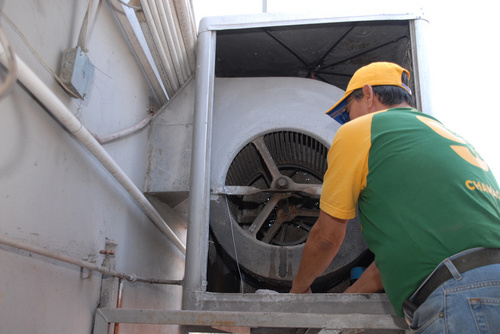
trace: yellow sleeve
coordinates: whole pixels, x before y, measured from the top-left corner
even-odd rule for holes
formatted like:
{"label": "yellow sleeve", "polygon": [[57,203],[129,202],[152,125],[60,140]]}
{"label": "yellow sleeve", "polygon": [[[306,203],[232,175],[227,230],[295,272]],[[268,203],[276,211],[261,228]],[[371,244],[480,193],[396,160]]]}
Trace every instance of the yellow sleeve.
{"label": "yellow sleeve", "polygon": [[356,208],[359,195],[366,186],[368,171],[368,158],[371,145],[371,122],[374,114],[370,114],[347,123],[340,127],[335,136],[331,147],[328,154],[328,168],[324,178],[320,203],[321,210],[334,217],[341,219],[353,219],[356,215]]}

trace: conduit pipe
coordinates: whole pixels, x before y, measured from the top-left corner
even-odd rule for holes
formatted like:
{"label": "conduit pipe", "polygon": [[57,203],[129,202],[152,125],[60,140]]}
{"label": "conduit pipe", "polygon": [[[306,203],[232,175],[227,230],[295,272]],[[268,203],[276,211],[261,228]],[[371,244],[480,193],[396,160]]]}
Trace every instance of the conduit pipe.
{"label": "conduit pipe", "polygon": [[[160,71],[166,75],[166,79],[164,79],[164,86],[169,96],[179,89],[180,85],[179,81],[175,73],[175,69],[173,67],[173,62],[170,54],[164,48],[161,36],[154,22],[159,20],[158,17],[154,17],[154,13],[158,14],[153,5],[152,10],[149,5],[145,0],[141,0],[142,12],[145,18],[146,27],[143,26],[143,30],[145,30],[146,40],[148,40],[148,36],[147,30],[149,30],[150,43],[154,44],[149,46],[152,50],[156,49],[159,62],[157,65],[158,71],[163,67],[164,71]],[[139,22],[141,22],[140,13],[140,12],[136,12]]]}
{"label": "conduit pipe", "polygon": [[100,144],[104,144],[115,140],[129,135],[136,132],[140,130],[150,123],[150,122],[153,118],[154,114],[151,110],[143,120],[136,124],[120,131],[104,136],[100,137],[96,137],[96,138]]}
{"label": "conduit pipe", "polygon": [[[118,293],[116,309],[120,309],[122,308],[123,290],[123,279],[120,279],[119,282]],[[114,324],[114,330],[113,334],[119,334],[120,324],[119,322]]]}
{"label": "conduit pipe", "polygon": [[107,0],[108,4],[112,10],[115,17],[119,24],[144,74],[151,86],[151,87],[160,103],[160,105],[164,105],[168,99],[166,93],[162,84],[146,53],[133,28],[131,22],[126,13],[122,5],[130,6],[136,10],[140,8],[140,6],[133,6],[124,4],[122,0]]}
{"label": "conduit pipe", "polygon": [[182,67],[185,71],[185,79],[182,81],[186,81],[192,71],[191,66],[186,47],[182,36],[182,32],[178,15],[180,14],[172,0],[163,0],[164,7],[167,8],[166,13],[168,15],[167,22],[171,28],[170,29],[170,33],[175,46],[174,52],[178,53],[178,57],[181,59],[182,63],[181,62]]}
{"label": "conduit pipe", "polygon": [[187,81],[194,71],[196,63],[195,49],[196,43],[196,30],[191,3],[184,0],[137,0],[133,3],[140,1],[142,10],[136,10],[136,15],[140,23],[145,37],[150,49],[158,71],[162,73],[165,88],[169,96],[178,91],[180,87]]}
{"label": "conduit pipe", "polygon": [[179,24],[178,33],[181,37],[184,47],[186,51],[190,72],[194,71],[196,64],[196,57],[195,52],[197,37],[196,27],[192,2],[192,0],[173,0],[178,24]]}
{"label": "conduit pipe", "polygon": [[[65,128],[73,134],[97,159],[111,174],[133,198],[145,213],[165,236],[170,239],[179,250],[185,255],[186,251],[186,246],[166,223],[158,212],[147,199],[143,194],[93,136],[91,133],[82,123],[57,97],[29,67],[16,55],[16,59],[18,70],[18,79],[52,114],[56,118],[63,124]],[[4,57],[4,48],[0,45],[0,59],[4,66],[8,66]]]}
{"label": "conduit pipe", "polygon": [[170,102],[174,100],[174,99],[189,83],[193,79],[194,75],[191,76],[163,107],[158,111],[150,110],[145,118],[139,122],[131,126],[113,133],[106,135],[102,136],[98,136],[94,134],[94,136],[100,144],[104,144],[121,138],[132,134],[142,129],[146,126],[163,111],[166,109]]}
{"label": "conduit pipe", "polygon": [[79,259],[51,250],[16,239],[0,234],[0,243],[8,246],[26,251],[71,264],[94,271],[100,272],[101,274],[115,277],[132,282],[141,282],[153,284],[159,284],[182,285],[183,281],[181,280],[168,280],[138,277],[134,274],[127,274],[112,270],[102,266]]}
{"label": "conduit pipe", "polygon": [[160,26],[160,31],[163,31],[162,37],[162,41],[166,50],[169,50],[173,61],[176,74],[181,84],[188,78],[187,69],[186,65],[187,61],[183,61],[185,57],[182,53],[177,33],[175,32],[179,30],[179,28],[174,26],[175,20],[171,13],[171,8],[167,7],[168,3],[156,0],[153,2],[149,0],[151,8],[155,8],[156,14],[159,20],[156,24]]}

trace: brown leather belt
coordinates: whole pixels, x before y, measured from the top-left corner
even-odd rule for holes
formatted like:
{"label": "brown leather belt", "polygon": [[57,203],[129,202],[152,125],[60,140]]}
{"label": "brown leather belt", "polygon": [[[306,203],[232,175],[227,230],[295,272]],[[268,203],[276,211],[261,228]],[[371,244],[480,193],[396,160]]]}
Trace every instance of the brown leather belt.
{"label": "brown leather belt", "polygon": [[[435,271],[419,289],[416,293],[412,301],[408,300],[408,299],[404,301],[402,306],[405,313],[412,318],[414,313],[421,304],[423,304],[430,294],[438,287],[445,282],[453,277],[452,273],[448,269],[445,264]],[[479,267],[500,263],[500,248],[485,248],[472,252],[468,253],[456,258],[451,261],[460,274]]]}

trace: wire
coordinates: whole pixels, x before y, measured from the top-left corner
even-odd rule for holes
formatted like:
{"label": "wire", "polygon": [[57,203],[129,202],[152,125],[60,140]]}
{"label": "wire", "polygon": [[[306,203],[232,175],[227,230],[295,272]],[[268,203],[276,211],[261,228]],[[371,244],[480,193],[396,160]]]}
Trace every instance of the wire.
{"label": "wire", "polygon": [[72,96],[78,99],[80,99],[77,95],[70,90],[59,78],[57,75],[36,51],[29,41],[15,24],[0,8],[0,15],[4,17],[7,21],[15,30],[20,36],[32,51],[38,59],[51,74],[53,77],[66,92]]}
{"label": "wire", "polygon": [[90,22],[90,18],[92,6],[92,1],[94,0],[89,0],[88,10],[87,11],[86,20],[85,35],[83,43],[83,49],[86,54],[87,51],[87,44],[88,34]]}
{"label": "wire", "polygon": [[8,39],[1,26],[0,27],[0,41],[7,56],[8,72],[7,79],[6,77],[4,84],[0,88],[0,101],[10,93],[12,88],[14,84],[17,80],[17,66],[16,57],[12,47]]}
{"label": "wire", "polygon": [[243,288],[244,284],[243,277],[242,273],[240,269],[237,251],[235,239],[234,235],[233,222],[232,216],[229,209],[228,200],[227,196],[225,196],[227,209],[229,218],[230,220],[231,233],[233,242],[235,257],[236,264],[240,278],[240,283],[241,281],[240,288],[240,292],[243,293]]}

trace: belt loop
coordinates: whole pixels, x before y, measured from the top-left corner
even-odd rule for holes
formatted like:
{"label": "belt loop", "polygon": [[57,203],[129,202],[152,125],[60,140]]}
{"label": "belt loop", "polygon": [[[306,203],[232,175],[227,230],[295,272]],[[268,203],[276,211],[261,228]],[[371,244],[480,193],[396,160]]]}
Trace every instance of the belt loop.
{"label": "belt loop", "polygon": [[461,274],[460,273],[455,266],[452,261],[448,258],[443,261],[446,266],[450,272],[456,280],[456,281],[460,281],[462,278]]}

